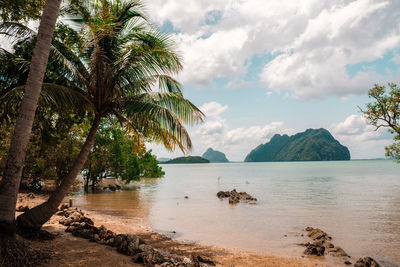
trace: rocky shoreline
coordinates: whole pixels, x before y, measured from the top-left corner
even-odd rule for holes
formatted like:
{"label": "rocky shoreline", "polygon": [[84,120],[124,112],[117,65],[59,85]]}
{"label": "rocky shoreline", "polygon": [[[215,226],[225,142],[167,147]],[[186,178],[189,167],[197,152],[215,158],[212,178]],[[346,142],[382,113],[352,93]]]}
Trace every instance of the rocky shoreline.
{"label": "rocky shoreline", "polygon": [[[307,236],[313,240],[313,242],[307,242],[299,244],[301,246],[305,246],[304,254],[307,255],[324,256],[325,252],[330,255],[334,257],[340,257],[345,265],[351,265],[350,257],[340,246],[335,246],[332,242],[332,237],[322,230],[318,228],[309,227],[304,228],[308,232]],[[375,260],[370,257],[362,257],[353,265],[356,267],[378,267],[380,266]]]}
{"label": "rocky shoreline", "polygon": [[[55,240],[36,242],[33,246],[50,252],[51,256],[48,262],[42,265],[51,267],[56,266],[60,267],[67,266],[136,266],[214,266],[252,266],[256,267],[273,266],[279,266],[283,267],[292,266],[306,267],[337,266],[338,262],[318,256],[301,256],[301,250],[294,254],[277,254],[273,255],[255,252],[250,252],[207,246],[189,242],[182,242],[154,232],[145,225],[140,226],[140,222],[133,218],[122,218],[98,212],[82,210],[64,203],[59,212],[42,228],[56,236]],[[24,193],[19,196],[17,207],[21,206],[21,210],[35,206],[46,200],[46,195],[33,195]],[[357,267],[366,266],[377,266],[372,259],[367,257],[359,260]],[[311,242],[320,241],[324,236],[326,245],[332,241],[327,233],[323,232],[312,237],[322,236]],[[324,253],[329,256],[327,248]]]}
{"label": "rocky shoreline", "polygon": [[143,264],[146,266],[163,266],[167,267],[171,266],[188,267],[198,267],[215,266],[215,263],[209,259],[206,259],[204,256],[192,254],[191,257],[181,256],[173,253],[165,249],[156,249],[146,244],[143,240],[136,236],[129,234],[117,234],[110,230],[109,230],[103,225],[96,227],[92,219],[86,216],[82,211],[72,207],[68,208],[67,205],[62,205],[56,215],[61,216],[59,223],[67,227],[65,231],[72,233],[72,235],[90,240],[90,241],[116,248],[119,253],[126,255],[131,256],[133,262]]}

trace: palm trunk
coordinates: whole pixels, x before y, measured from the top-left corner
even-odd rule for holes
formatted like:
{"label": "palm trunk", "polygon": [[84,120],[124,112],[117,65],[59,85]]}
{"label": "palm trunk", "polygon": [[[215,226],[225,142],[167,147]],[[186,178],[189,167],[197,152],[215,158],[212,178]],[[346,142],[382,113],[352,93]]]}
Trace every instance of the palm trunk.
{"label": "palm trunk", "polygon": [[15,218],[15,211],[19,186],[24,162],[26,154],[26,150],[29,140],[38,100],[42,85],[50,51],[51,43],[60,6],[61,0],[47,0],[44,7],[37,38],[31,62],[31,66],[26,84],[19,114],[16,124],[9,151],[6,165],[3,177],[0,183],[0,232],[5,232],[15,235],[8,231],[11,223],[13,225]]}
{"label": "palm trunk", "polygon": [[46,223],[57,210],[58,207],[68,192],[70,187],[73,183],[75,179],[83,167],[87,159],[91,149],[94,143],[96,134],[99,127],[100,121],[100,116],[96,115],[93,122],[89,133],[84,144],[69,173],[63,179],[60,184],[47,201],[18,216],[17,221],[18,227],[36,230],[40,229],[44,223]]}

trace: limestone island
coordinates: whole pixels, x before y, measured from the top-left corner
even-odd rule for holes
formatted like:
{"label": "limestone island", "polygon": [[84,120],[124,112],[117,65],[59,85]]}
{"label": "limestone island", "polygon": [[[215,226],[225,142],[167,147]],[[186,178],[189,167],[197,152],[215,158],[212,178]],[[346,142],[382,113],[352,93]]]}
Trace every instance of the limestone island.
{"label": "limestone island", "polygon": [[322,128],[318,129],[308,129],[304,132],[298,133],[292,136],[275,134],[268,143],[262,144],[251,151],[245,158],[245,162],[265,162],[288,161],[320,161],[343,160],[350,160],[350,153],[348,148],[342,145],[332,136],[328,130]]}
{"label": "limestone island", "polygon": [[161,162],[161,164],[180,164],[197,163],[209,163],[211,162],[207,159],[203,158],[199,156],[188,156],[184,157],[180,157],[173,159],[170,160],[165,162]]}
{"label": "limestone island", "polygon": [[225,154],[219,151],[213,150],[212,148],[208,148],[206,152],[201,156],[206,159],[207,159],[212,163],[222,163],[229,162],[229,160],[227,159]]}

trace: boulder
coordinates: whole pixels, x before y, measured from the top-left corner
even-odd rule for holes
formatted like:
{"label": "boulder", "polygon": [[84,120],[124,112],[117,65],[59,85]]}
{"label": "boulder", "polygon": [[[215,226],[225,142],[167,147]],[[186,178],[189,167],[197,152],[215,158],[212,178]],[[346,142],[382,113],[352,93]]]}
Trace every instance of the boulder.
{"label": "boulder", "polygon": [[306,235],[309,237],[313,239],[314,240],[322,240],[331,239],[325,232],[320,229],[316,228],[312,230]]}
{"label": "boulder", "polygon": [[231,195],[229,198],[229,204],[235,204],[239,203],[240,199],[236,196]]}
{"label": "boulder", "polygon": [[257,200],[257,199],[252,197],[252,196],[245,192],[237,192],[236,189],[234,189],[230,191],[220,191],[217,193],[217,197],[220,198],[229,198],[229,203],[231,204],[235,204],[240,202],[241,201],[246,202],[250,204],[256,204]]}
{"label": "boulder", "polygon": [[347,257],[349,256],[342,248],[337,246],[338,247],[328,248],[327,250],[330,255],[337,257]]}
{"label": "boulder", "polygon": [[62,211],[69,208],[69,207],[68,203],[63,203],[59,206],[58,210],[61,211]]}
{"label": "boulder", "polygon": [[220,198],[226,198],[230,196],[230,192],[228,191],[220,191],[217,193],[217,197]]}
{"label": "boulder", "polygon": [[327,241],[323,243],[324,247],[327,248],[334,248],[334,246],[331,242]]}
{"label": "boulder", "polygon": [[380,266],[373,258],[369,257],[362,257],[364,258],[360,258],[354,265],[356,267],[378,267]]}
{"label": "boulder", "polygon": [[325,251],[325,247],[316,245],[314,244],[309,244],[306,248],[304,252],[305,255],[310,255],[323,256]]}

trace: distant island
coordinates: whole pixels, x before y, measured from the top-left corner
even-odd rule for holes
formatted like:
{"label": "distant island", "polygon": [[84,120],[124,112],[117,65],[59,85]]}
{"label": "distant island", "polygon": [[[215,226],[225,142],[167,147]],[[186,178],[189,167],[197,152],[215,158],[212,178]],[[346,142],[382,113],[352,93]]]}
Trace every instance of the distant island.
{"label": "distant island", "polygon": [[199,156],[187,156],[185,157],[180,157],[173,159],[170,160],[165,162],[161,162],[159,163],[166,164],[178,164],[195,163],[209,163],[211,162],[207,159],[203,158]]}
{"label": "distant island", "polygon": [[162,158],[157,158],[157,160],[159,163],[164,162],[171,160],[171,158],[166,158],[160,157]]}
{"label": "distant island", "polygon": [[202,157],[209,160],[210,162],[217,163],[229,162],[229,160],[227,159],[225,154],[219,151],[213,150],[212,148],[208,148],[206,152],[202,155]]}
{"label": "distant island", "polygon": [[350,160],[350,153],[347,147],[342,145],[332,136],[328,130],[322,128],[320,129],[309,129],[303,132],[291,136],[275,134],[268,143],[260,145],[249,153],[245,158],[245,162],[263,162],[286,161],[318,161],[341,160]]}

